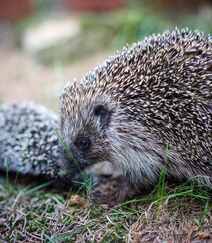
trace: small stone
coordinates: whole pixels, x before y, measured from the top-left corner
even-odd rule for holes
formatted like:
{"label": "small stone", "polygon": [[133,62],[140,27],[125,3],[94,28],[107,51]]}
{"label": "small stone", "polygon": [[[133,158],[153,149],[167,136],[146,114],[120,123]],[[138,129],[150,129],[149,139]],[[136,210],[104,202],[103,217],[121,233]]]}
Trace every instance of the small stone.
{"label": "small stone", "polygon": [[82,208],[84,208],[88,207],[88,201],[84,198],[79,195],[75,194],[77,195],[72,195],[69,201],[70,205],[73,205],[78,206]]}

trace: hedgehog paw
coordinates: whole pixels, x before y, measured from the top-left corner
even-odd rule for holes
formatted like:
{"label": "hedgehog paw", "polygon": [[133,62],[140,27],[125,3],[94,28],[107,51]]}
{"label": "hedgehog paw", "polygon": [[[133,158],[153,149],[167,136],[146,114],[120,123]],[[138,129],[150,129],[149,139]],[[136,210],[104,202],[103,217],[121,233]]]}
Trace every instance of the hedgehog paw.
{"label": "hedgehog paw", "polygon": [[119,177],[113,178],[112,177],[106,178],[102,178],[92,191],[90,193],[90,200],[95,203],[100,204],[105,204],[109,206],[110,207],[112,207],[122,202],[128,198],[136,194],[136,190],[133,187],[129,182],[126,177],[120,176]]}

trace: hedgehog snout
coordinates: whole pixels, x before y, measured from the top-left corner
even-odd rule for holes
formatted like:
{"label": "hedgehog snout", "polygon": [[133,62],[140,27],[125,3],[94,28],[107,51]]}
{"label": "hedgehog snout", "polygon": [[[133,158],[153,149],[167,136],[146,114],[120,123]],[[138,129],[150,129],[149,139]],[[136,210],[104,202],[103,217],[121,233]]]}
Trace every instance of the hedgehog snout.
{"label": "hedgehog snout", "polygon": [[100,133],[99,135],[96,131],[96,135],[81,135],[76,138],[69,146],[71,155],[72,156],[76,166],[78,166],[80,170],[83,170],[98,163],[109,159],[108,156],[107,146],[105,143],[105,137],[102,137]]}
{"label": "hedgehog snout", "polygon": [[87,136],[78,136],[74,143],[75,143],[75,145],[78,149],[79,150],[83,152],[84,152],[88,151],[91,147],[92,143],[90,138]]}
{"label": "hedgehog snout", "polygon": [[80,137],[79,142],[78,140],[79,145],[76,146],[76,143],[71,143],[70,148],[68,154],[71,165],[72,166],[76,167],[80,173],[85,168],[93,163],[90,160],[86,159],[85,153],[89,150],[89,147],[91,142],[89,138],[87,137]]}

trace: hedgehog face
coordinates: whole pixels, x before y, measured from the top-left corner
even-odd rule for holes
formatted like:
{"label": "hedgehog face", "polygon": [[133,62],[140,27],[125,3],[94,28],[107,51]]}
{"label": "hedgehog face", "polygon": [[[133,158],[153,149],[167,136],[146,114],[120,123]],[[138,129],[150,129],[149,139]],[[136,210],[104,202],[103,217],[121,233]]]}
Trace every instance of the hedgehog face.
{"label": "hedgehog face", "polygon": [[98,102],[93,104],[90,104],[89,112],[87,112],[87,108],[82,107],[82,111],[80,111],[77,117],[69,119],[69,126],[77,127],[78,128],[71,132],[69,136],[70,142],[70,150],[73,146],[83,158],[88,162],[93,163],[97,161],[104,160],[108,154],[105,148],[108,147],[107,142],[107,130],[110,124],[111,117],[113,112],[105,105]]}
{"label": "hedgehog face", "polygon": [[67,108],[61,112],[61,126],[62,136],[66,144],[75,158],[78,160],[82,168],[95,163],[102,161],[109,160],[110,151],[107,133],[109,129],[114,113],[114,108],[112,102],[107,102],[107,97],[100,95],[91,97],[89,93],[85,92],[79,96],[68,98],[66,96],[62,98],[64,103],[62,106]]}
{"label": "hedgehog face", "polygon": [[[78,85],[76,86],[70,86],[65,91],[61,98],[61,130],[63,138],[73,157],[80,165],[80,170],[85,169],[86,170],[100,162],[108,161],[112,164],[114,168],[119,170],[133,178],[139,178],[142,180],[147,177],[152,181],[155,177],[155,172],[152,168],[159,170],[160,164],[158,157],[154,152],[152,148],[156,149],[157,153],[161,153],[160,148],[158,148],[153,139],[153,135],[148,133],[145,126],[140,122],[131,119],[121,103],[121,100],[116,100],[105,92],[98,92],[98,90],[92,89],[87,89],[83,86]],[[143,168],[141,170],[137,168]],[[139,176],[134,175],[139,174]]]}

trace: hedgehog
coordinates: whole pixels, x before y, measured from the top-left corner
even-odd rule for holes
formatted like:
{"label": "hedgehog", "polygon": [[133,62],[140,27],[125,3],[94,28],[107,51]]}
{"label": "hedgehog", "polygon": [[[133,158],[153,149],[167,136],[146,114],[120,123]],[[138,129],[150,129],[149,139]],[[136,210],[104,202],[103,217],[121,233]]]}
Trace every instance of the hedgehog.
{"label": "hedgehog", "polygon": [[[82,79],[71,82],[64,89],[60,98],[61,119],[60,123],[61,135],[73,155],[85,169],[91,167],[100,162],[110,163],[114,171],[119,171],[118,180],[108,179],[108,192],[100,192],[101,185],[97,185],[93,192],[93,199],[99,201],[111,200],[110,195],[115,200],[119,201],[123,200],[134,192],[145,190],[155,185],[161,173],[161,170],[165,170],[168,178],[180,181],[187,179],[197,178],[210,184],[212,176],[212,36],[201,32],[178,28],[145,38],[144,40],[124,48],[88,73]],[[107,181],[104,180],[103,187],[107,186]]]}
{"label": "hedgehog", "polygon": [[[70,169],[71,165],[73,164],[69,158],[64,156],[65,155],[64,148],[58,137],[57,131],[59,128],[59,120],[57,116],[42,106],[32,103],[22,103],[18,104],[12,103],[14,104],[3,104],[0,108],[0,170],[5,173],[6,172],[32,178],[37,177],[52,181],[57,181],[63,184],[71,185],[73,176],[76,171],[76,166]],[[69,174],[65,175],[64,164],[69,164]],[[69,159],[69,163],[65,161]]]}

